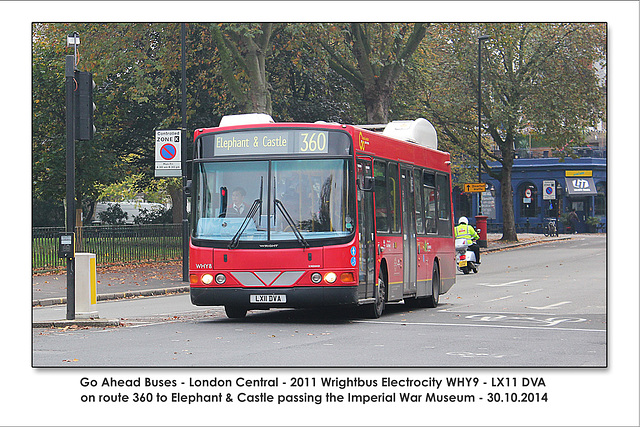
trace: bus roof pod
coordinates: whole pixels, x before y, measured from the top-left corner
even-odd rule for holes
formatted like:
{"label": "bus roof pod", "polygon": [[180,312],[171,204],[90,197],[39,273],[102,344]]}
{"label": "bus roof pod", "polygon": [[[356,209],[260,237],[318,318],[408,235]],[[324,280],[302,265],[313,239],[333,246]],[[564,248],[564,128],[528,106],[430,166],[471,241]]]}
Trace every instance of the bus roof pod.
{"label": "bus roof pod", "polygon": [[403,120],[393,121],[388,124],[383,131],[383,135],[406,141],[437,150],[437,134],[435,129],[430,122],[423,118],[419,118],[413,121],[409,120]]}
{"label": "bus roof pod", "polygon": [[273,119],[270,115],[262,113],[252,113],[248,114],[229,115],[223,116],[220,122],[219,127],[235,126],[240,125],[254,124],[275,123]]}

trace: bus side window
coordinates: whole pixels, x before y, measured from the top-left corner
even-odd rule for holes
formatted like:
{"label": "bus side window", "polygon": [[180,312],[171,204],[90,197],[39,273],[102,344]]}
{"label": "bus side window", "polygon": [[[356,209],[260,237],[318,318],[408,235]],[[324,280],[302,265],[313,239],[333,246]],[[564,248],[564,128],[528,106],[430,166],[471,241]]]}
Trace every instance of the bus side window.
{"label": "bus side window", "polygon": [[413,174],[415,182],[414,192],[415,202],[414,204],[415,208],[416,230],[417,234],[425,234],[425,225],[423,216],[424,208],[423,210],[422,200],[423,198],[421,189],[423,188],[422,181],[422,174],[420,169],[415,169]]}
{"label": "bus side window", "polygon": [[451,225],[451,217],[450,213],[451,209],[450,190],[448,175],[437,174],[437,181],[438,205],[438,234],[444,236],[450,236],[452,228]]}
{"label": "bus side window", "polygon": [[426,232],[429,233],[437,233],[437,221],[436,212],[437,200],[435,188],[435,175],[433,172],[425,171],[423,175],[423,195],[425,210]]}
{"label": "bus side window", "polygon": [[375,204],[376,226],[376,230],[379,232],[389,232],[389,209],[388,205],[389,201],[386,178],[386,162],[375,160],[374,163],[374,171],[375,185],[374,189],[375,193]]}
{"label": "bus side window", "polygon": [[399,215],[401,210],[400,199],[400,194],[398,165],[395,163],[389,163],[388,183],[389,199],[389,216],[391,223],[391,231],[394,233],[401,233],[401,220]]}

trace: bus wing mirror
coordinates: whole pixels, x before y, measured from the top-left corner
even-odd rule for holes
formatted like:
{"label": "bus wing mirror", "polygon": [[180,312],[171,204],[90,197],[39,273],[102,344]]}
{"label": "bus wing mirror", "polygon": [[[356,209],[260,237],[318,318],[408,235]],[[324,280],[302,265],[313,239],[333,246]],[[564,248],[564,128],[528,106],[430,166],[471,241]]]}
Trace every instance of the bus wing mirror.
{"label": "bus wing mirror", "polygon": [[366,176],[365,176],[362,190],[368,192],[373,191],[374,187],[375,181],[374,177]]}
{"label": "bus wing mirror", "polygon": [[187,180],[186,185],[183,187],[184,193],[186,197],[191,197],[192,181],[193,180]]}

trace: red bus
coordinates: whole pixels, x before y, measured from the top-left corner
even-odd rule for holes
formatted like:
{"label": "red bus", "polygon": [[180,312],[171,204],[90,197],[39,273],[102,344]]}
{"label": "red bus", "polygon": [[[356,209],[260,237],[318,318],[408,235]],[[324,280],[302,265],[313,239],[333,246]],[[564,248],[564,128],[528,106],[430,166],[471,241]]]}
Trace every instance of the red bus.
{"label": "red bus", "polygon": [[224,306],[228,318],[242,318],[250,310],[289,307],[295,308],[342,305],[362,306],[369,317],[378,318],[382,313],[387,302],[400,302],[426,307],[437,307],[440,294],[447,292],[455,282],[455,256],[452,215],[450,154],[426,146],[437,142],[435,130],[427,120],[392,122],[381,132],[350,125],[326,123],[275,123],[266,115],[225,116],[217,128],[196,129],[194,137],[193,177],[190,188],[192,219],[189,262],[191,302],[199,306]]}

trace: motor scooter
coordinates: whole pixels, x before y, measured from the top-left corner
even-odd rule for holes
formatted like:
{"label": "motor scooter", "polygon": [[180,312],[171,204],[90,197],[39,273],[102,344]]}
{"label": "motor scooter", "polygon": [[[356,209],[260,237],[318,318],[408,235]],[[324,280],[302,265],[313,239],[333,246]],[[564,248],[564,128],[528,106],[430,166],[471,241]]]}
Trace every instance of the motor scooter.
{"label": "motor scooter", "polygon": [[461,238],[459,239],[455,239],[456,261],[457,269],[464,274],[468,274],[472,271],[476,274],[478,271],[478,265],[475,254],[475,253],[467,248],[472,244],[474,240]]}

